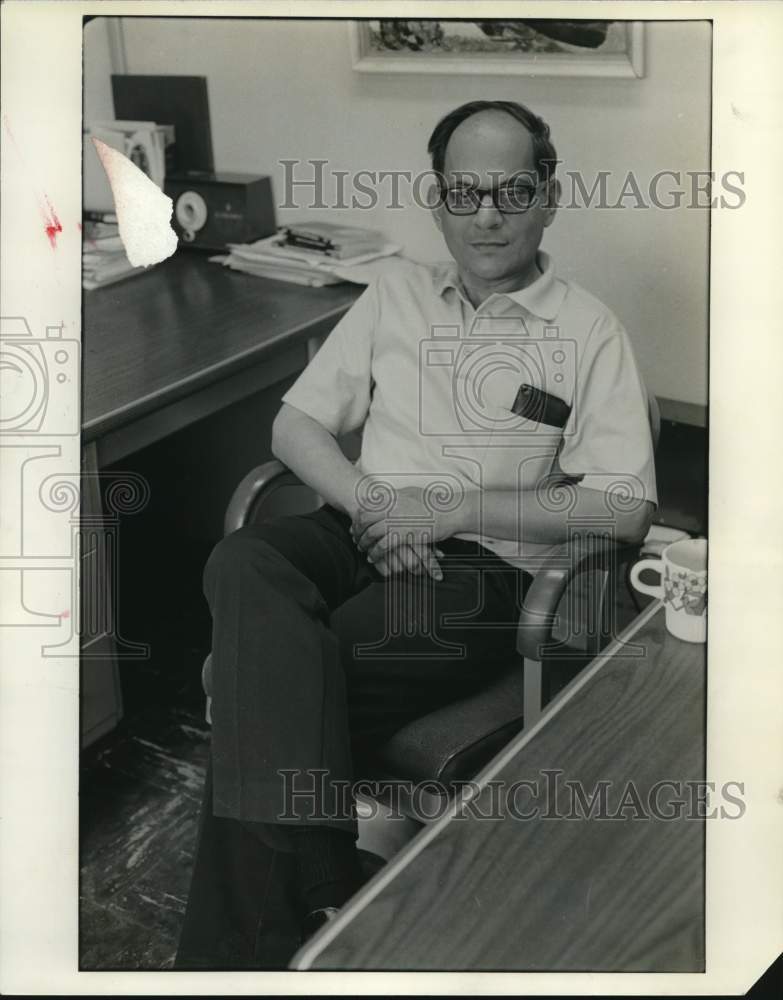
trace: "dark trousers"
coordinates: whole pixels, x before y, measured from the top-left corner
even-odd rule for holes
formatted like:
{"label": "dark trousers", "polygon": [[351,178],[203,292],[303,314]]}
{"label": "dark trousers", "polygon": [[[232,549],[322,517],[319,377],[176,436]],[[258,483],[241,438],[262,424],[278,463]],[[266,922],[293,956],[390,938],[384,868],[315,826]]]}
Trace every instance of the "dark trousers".
{"label": "dark trousers", "polygon": [[285,825],[315,822],[357,833],[349,784],[362,776],[361,765],[383,741],[409,721],[479,689],[515,655],[516,621],[526,577],[477,543],[452,538],[442,541],[444,580],[404,573],[384,579],[352,542],[348,517],[326,505],[312,514],[273,518],[232,533],[217,545],[205,567],[204,584],[213,619],[212,753],[201,818],[196,860],[177,967],[281,968],[280,955],[295,950],[296,913],[292,901],[292,858]]}

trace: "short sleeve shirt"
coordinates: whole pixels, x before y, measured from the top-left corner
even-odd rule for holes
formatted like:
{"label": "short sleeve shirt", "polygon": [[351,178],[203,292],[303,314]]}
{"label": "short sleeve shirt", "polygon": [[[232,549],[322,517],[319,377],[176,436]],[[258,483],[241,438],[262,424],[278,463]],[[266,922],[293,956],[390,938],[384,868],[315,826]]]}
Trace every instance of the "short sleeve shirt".
{"label": "short sleeve shirt", "polygon": [[[493,294],[474,310],[452,265],[425,266],[402,260],[370,285],[332,332],[282,400],[316,419],[335,436],[363,427],[358,470],[392,490],[412,485],[426,487],[425,502],[442,511],[459,502],[465,490],[538,490],[541,503],[567,504],[567,492],[546,490],[554,474],[606,495],[608,516],[644,501],[657,502],[648,399],[626,331],[608,307],[574,283],[558,278],[548,254],[538,251],[539,278],[519,292]],[[465,533],[514,565],[531,569],[552,546],[527,539],[503,539]]]}

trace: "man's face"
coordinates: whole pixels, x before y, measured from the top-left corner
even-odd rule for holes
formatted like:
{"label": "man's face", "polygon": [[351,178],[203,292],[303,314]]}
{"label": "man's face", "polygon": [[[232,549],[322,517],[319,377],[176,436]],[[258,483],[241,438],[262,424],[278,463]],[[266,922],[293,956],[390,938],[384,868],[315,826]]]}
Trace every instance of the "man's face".
{"label": "man's face", "polygon": [[[435,211],[435,220],[458,267],[463,281],[469,289],[509,291],[528,285],[536,277],[535,258],[545,227],[551,223],[555,209],[546,207],[554,198],[543,183],[538,190],[538,199],[526,212],[512,214],[501,213],[486,195],[474,215],[452,215],[442,203]],[[485,111],[473,115],[455,129],[447,145],[444,168],[446,182],[449,187],[458,186],[462,174],[463,183],[474,184],[477,176],[479,189],[495,188],[520,175],[531,183],[534,176],[534,159],[532,137],[522,124],[503,111]]]}

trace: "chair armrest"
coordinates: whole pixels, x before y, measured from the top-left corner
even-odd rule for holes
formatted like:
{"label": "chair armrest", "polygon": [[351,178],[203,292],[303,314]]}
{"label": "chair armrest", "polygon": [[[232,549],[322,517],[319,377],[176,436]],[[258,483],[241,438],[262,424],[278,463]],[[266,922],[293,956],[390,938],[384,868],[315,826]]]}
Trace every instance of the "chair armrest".
{"label": "chair armrest", "polygon": [[224,519],[224,534],[228,535],[246,524],[255,505],[260,502],[267,491],[284,483],[283,477],[290,477],[294,482],[296,478],[280,460],[273,459],[254,468],[243,478],[234,491],[229,502]]}
{"label": "chair armrest", "polygon": [[603,536],[592,533],[578,536],[550,551],[534,576],[525,596],[519,619],[517,639],[517,650],[525,659],[540,660],[542,648],[552,641],[552,631],[557,621],[556,610],[565,591],[580,574],[596,570],[611,571],[638,553],[638,544],[630,545],[611,543]]}

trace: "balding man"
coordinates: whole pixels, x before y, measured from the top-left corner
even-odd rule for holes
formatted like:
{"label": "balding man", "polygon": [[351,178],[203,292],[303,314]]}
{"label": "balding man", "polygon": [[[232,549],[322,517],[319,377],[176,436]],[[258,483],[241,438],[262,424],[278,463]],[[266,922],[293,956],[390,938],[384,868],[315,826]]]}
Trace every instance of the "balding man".
{"label": "balding man", "polygon": [[[273,453],[327,501],[313,514],[281,517],[243,528],[218,544],[205,569],[205,591],[213,616],[213,728],[211,772],[178,967],[283,967],[300,940],[332,916],[360,884],[350,786],[363,755],[409,721],[477,690],[514,657],[519,601],[540,557],[566,537],[575,516],[604,524],[617,541],[635,541],[645,535],[656,499],[647,399],[627,335],[614,315],[587,292],[558,276],[540,242],[554,219],[557,199],[556,156],[545,122],[513,101],[479,101],[463,105],[438,122],[428,146],[437,183],[433,215],[454,261],[442,267],[402,263],[369,286],[283,399],[273,430]],[[361,456],[354,464],[344,457],[336,438],[362,428]],[[573,494],[568,508],[547,499],[546,484],[567,481]],[[610,503],[620,483],[624,502]],[[313,789],[308,798],[291,791]]]}

